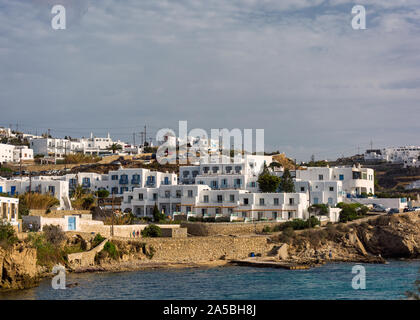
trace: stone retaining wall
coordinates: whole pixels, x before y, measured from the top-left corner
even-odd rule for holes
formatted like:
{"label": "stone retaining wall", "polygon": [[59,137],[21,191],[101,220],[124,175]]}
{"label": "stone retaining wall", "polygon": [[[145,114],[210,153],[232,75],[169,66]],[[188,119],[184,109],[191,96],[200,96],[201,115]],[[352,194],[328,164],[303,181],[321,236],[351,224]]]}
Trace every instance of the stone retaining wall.
{"label": "stone retaining wall", "polygon": [[271,250],[273,245],[267,242],[267,237],[263,236],[236,237],[226,236],[220,236],[218,237],[200,237],[178,238],[146,238],[138,240],[146,244],[149,251],[152,246],[154,254],[151,261],[179,262],[189,263],[213,261],[223,259],[241,259],[249,257],[250,253],[265,255]]}
{"label": "stone retaining wall", "polygon": [[244,223],[240,222],[224,223],[212,223],[190,222],[182,222],[180,227],[186,227],[189,234],[196,236],[228,235],[247,235],[252,234],[261,233],[264,227],[268,226],[272,227],[281,223],[277,222],[266,222]]}

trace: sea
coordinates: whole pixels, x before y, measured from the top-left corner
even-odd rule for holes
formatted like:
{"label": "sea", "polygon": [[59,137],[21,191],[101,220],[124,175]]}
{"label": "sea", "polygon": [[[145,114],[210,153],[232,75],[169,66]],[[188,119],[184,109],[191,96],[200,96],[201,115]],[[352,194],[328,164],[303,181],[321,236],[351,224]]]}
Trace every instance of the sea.
{"label": "sea", "polygon": [[139,271],[114,273],[98,273],[66,274],[66,283],[71,284],[69,289],[53,289],[51,279],[44,279],[38,287],[25,290],[0,293],[0,299],[19,299],[52,300],[80,299],[84,300],[97,299],[104,299],[181,300],[185,299],[194,300],[233,300],[237,299],[254,300],[381,300],[397,300],[406,299],[405,292],[414,290],[415,281],[419,278],[420,260],[412,261],[391,261],[387,264],[330,263],[319,267],[306,270],[291,270],[234,266],[229,266],[205,268],[165,269],[143,270]]}

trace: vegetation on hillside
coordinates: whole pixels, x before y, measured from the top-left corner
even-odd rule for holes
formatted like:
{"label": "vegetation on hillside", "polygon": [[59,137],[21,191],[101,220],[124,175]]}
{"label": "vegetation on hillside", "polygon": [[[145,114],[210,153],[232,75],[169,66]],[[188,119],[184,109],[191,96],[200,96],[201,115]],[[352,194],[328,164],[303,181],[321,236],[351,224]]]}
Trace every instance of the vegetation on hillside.
{"label": "vegetation on hillside", "polygon": [[48,194],[30,193],[29,192],[19,196],[19,216],[25,215],[29,215],[29,210],[33,209],[36,210],[45,210],[47,213],[51,208],[60,204],[59,200],[53,196]]}

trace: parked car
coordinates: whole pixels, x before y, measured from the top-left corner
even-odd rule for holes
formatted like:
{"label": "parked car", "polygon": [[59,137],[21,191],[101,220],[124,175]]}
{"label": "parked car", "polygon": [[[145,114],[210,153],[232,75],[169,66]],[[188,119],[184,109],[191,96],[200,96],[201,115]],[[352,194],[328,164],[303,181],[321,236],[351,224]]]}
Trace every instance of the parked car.
{"label": "parked car", "polygon": [[400,213],[399,209],[397,208],[391,208],[388,212],[388,214],[393,214]]}
{"label": "parked car", "polygon": [[417,210],[415,208],[411,208],[405,207],[407,208],[404,208],[403,212],[412,212]]}
{"label": "parked car", "polygon": [[376,204],[374,204],[372,209],[370,210],[373,212],[380,212],[384,213],[389,212],[390,209],[389,208],[385,208],[384,206]]}

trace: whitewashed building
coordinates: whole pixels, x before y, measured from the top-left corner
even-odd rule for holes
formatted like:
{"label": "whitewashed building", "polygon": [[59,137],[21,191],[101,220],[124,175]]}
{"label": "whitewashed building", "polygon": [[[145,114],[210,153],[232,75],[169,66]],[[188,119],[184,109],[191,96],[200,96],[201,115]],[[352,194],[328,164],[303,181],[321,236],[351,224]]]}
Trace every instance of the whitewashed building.
{"label": "whitewashed building", "polygon": [[0,196],[0,219],[9,223],[13,225],[17,225],[18,223],[18,212],[19,198],[3,197]]}
{"label": "whitewashed building", "polygon": [[0,144],[0,163],[13,162],[14,160],[14,152],[15,146],[7,144]]}
{"label": "whitewashed building", "polygon": [[296,181],[341,181],[341,190],[345,193],[346,197],[354,197],[359,196],[363,193],[370,194],[374,194],[374,170],[369,168],[362,168],[359,164],[358,166],[348,167],[309,167],[303,170],[296,170]]}
{"label": "whitewashed building", "polygon": [[403,163],[411,159],[419,159],[420,155],[420,146],[403,146],[401,147],[390,147],[379,149],[371,149],[366,151],[364,155],[364,159],[368,161],[384,161],[394,163]]}
{"label": "whitewashed building", "polygon": [[5,193],[11,196],[17,196],[24,193],[29,192],[33,192],[43,194],[48,194],[53,196],[59,200],[60,202],[58,210],[71,210],[71,203],[69,197],[69,184],[65,181],[58,180],[54,177],[44,176],[38,176],[30,179],[27,177],[12,179],[0,179],[0,192]]}

